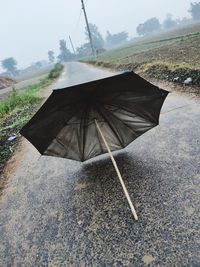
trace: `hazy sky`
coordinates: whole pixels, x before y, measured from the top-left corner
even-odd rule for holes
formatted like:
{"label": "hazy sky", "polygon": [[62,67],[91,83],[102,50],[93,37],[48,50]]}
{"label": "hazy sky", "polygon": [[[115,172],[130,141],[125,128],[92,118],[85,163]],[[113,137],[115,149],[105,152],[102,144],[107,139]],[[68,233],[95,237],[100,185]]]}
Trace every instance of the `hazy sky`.
{"label": "hazy sky", "polygon": [[[35,61],[43,59],[47,59],[47,54],[48,50],[53,50],[58,54],[58,43],[60,39],[66,39],[68,47],[71,49],[68,39],[70,34],[76,48],[85,41],[84,31],[85,23],[83,13],[78,21],[81,8],[81,0],[0,0],[0,60],[12,55],[18,62],[19,67],[24,67]],[[135,30],[138,24],[143,22],[147,19],[155,16],[159,18],[162,23],[167,13],[173,14],[175,18],[181,18],[185,16],[189,17],[188,9],[192,0],[85,0],[89,22],[96,24],[104,37],[108,29],[112,34],[121,31],[127,31],[130,37],[137,35]]]}

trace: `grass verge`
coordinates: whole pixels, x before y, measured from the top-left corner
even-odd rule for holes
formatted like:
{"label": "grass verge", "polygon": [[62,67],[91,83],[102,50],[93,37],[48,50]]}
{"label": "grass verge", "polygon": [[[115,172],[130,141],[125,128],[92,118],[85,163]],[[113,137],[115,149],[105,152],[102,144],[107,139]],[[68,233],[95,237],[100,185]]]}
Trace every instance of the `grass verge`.
{"label": "grass verge", "polygon": [[54,68],[51,70],[48,76],[49,79],[53,79],[58,78],[64,67],[62,64],[58,63],[56,64],[55,64]]}
{"label": "grass verge", "polygon": [[[4,99],[0,103],[0,175],[1,173],[0,182],[0,190],[4,180],[2,176],[2,171],[6,163],[10,157],[17,146],[20,139],[19,131],[22,127],[33,115],[37,111],[43,100],[43,99],[40,95],[40,91],[44,88],[52,83],[54,79],[58,77],[62,71],[63,67],[61,64],[56,64],[47,77],[43,79],[38,83],[24,88],[19,91],[13,88],[12,92]],[[8,138],[13,137],[12,141]]]}
{"label": "grass verge", "polygon": [[199,86],[200,86],[200,69],[196,69],[192,68],[186,64],[172,64],[164,62],[164,63],[160,62],[146,63],[123,63],[125,64],[116,63],[105,61],[87,61],[87,63],[92,64],[96,66],[113,69],[120,71],[125,71],[132,70],[142,76],[145,76],[159,80],[163,80],[167,81],[172,82],[176,81],[178,83],[183,84],[185,80],[189,77],[193,78],[192,79],[192,85]]}

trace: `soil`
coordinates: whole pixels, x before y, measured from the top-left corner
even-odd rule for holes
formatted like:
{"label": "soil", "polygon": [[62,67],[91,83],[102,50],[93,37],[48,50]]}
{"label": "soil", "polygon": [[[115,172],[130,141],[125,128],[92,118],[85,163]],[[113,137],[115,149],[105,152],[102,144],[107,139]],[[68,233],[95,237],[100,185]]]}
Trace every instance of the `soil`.
{"label": "soil", "polygon": [[6,77],[0,77],[0,89],[3,89],[10,86],[14,85],[16,83],[13,79]]}
{"label": "soil", "polygon": [[199,69],[200,57],[200,52],[199,54],[200,46],[200,36],[196,36],[195,38],[189,38],[185,40],[182,41],[180,40],[172,44],[165,45],[162,47],[151,49],[148,50],[143,52],[137,53],[123,59],[124,63],[135,63],[141,64],[152,62],[160,62],[175,65],[188,65],[193,67],[194,68]]}
{"label": "soil", "polygon": [[[170,85],[170,88],[176,88],[175,91],[179,91],[181,92],[188,93],[193,96],[200,97],[200,70],[193,70],[185,68],[181,68],[173,71],[169,70],[158,64],[159,65],[153,65],[153,64],[149,67],[145,68],[144,65],[138,63],[132,64],[133,63],[123,64],[116,64],[107,62],[99,61],[89,61],[86,63],[91,64],[99,67],[104,68],[114,71],[114,70],[119,71],[130,71],[132,70],[139,75],[144,78],[152,82],[153,83],[160,83]],[[193,81],[194,82],[190,85],[184,85],[184,79],[185,81],[188,77],[192,77]],[[179,77],[179,80],[175,82],[173,78]]]}

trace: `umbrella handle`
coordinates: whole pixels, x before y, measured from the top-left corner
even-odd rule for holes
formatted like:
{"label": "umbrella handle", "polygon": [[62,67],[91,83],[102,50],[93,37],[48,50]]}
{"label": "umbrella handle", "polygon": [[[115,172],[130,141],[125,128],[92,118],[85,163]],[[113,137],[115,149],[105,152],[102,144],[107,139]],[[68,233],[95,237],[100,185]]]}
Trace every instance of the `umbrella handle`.
{"label": "umbrella handle", "polygon": [[117,164],[113,156],[109,146],[100,128],[96,119],[95,118],[95,123],[97,128],[104,143],[107,149],[113,164],[118,176],[123,189],[126,197],[128,201],[130,207],[133,215],[136,221],[137,219],[138,221],[138,217],[135,209],[131,200],[128,192],[125,185],[120,172],[118,168]]}

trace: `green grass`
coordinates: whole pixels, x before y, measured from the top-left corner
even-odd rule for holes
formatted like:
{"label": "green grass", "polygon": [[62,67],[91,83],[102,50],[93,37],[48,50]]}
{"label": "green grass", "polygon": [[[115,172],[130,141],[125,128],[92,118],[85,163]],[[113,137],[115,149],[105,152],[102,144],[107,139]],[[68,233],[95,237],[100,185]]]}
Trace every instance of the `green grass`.
{"label": "green grass", "polygon": [[16,121],[10,125],[6,126],[2,128],[1,129],[2,132],[8,130],[12,130],[12,129],[20,127],[29,121],[31,117],[31,115],[25,115],[25,116],[20,118]]}
{"label": "green grass", "polygon": [[62,64],[58,63],[56,64],[55,64],[54,68],[51,70],[48,76],[49,79],[54,79],[58,77],[59,77],[59,76],[62,71],[64,66]]}
{"label": "green grass", "polygon": [[56,64],[47,77],[43,79],[38,83],[33,85],[31,85],[19,91],[17,90],[13,87],[13,89],[11,93],[4,99],[0,102],[0,120],[13,111],[18,108],[18,111],[19,109],[24,107],[33,105],[40,102],[41,101],[41,97],[39,96],[39,92],[43,87],[47,86],[52,83],[53,80],[59,76],[64,66],[60,64]]}
{"label": "green grass", "polygon": [[39,102],[40,98],[41,99],[38,94],[38,93],[41,88],[40,84],[37,84],[29,86],[27,88],[20,92],[13,88],[12,92],[8,95],[8,97],[3,100],[0,104],[0,119],[4,118],[5,116],[6,115],[12,112],[15,108],[19,107],[23,107],[25,105],[32,105],[35,103]]}

